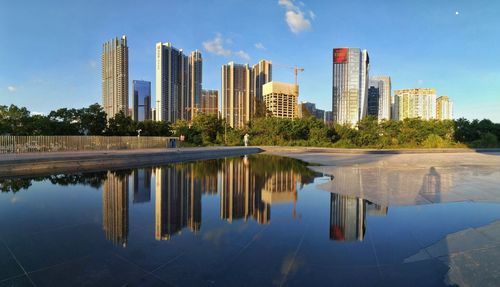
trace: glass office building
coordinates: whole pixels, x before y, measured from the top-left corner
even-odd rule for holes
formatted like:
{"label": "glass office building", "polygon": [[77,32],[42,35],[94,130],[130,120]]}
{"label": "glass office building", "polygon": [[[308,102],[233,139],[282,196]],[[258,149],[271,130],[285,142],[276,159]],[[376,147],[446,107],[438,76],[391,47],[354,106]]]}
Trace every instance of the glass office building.
{"label": "glass office building", "polygon": [[366,116],[367,112],[367,104],[369,60],[368,51],[357,48],[335,48],[333,51],[333,74],[332,103],[333,121],[340,124],[348,124],[355,126],[360,120]]}
{"label": "glass office building", "polygon": [[133,80],[132,83],[132,87],[133,95],[132,99],[133,103],[132,117],[134,121],[142,121],[151,119],[151,82],[147,81]]}

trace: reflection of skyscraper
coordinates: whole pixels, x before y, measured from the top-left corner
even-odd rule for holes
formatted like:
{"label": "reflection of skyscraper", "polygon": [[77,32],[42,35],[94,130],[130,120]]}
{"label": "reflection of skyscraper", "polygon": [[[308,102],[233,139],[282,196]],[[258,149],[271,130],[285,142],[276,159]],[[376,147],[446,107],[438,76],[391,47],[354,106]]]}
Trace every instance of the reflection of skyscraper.
{"label": "reflection of skyscraper", "polygon": [[151,202],[151,176],[152,172],[151,169],[138,169],[133,171],[132,179],[133,181],[133,203]]}
{"label": "reflection of skyscraper", "polygon": [[258,223],[268,223],[270,219],[270,205],[266,203],[262,200],[262,183],[263,179],[259,178],[251,171],[251,167],[248,161],[231,159],[226,159],[221,170],[221,192],[220,197],[221,201],[220,210],[221,218],[231,222],[238,219],[247,219],[252,216]]}
{"label": "reflection of skyscraper", "polygon": [[263,201],[270,204],[290,202],[297,202],[297,184],[299,180],[299,176],[295,172],[291,170],[286,171],[277,171],[272,174],[265,182],[264,187],[262,191],[262,195]]}
{"label": "reflection of skyscraper", "polygon": [[103,227],[106,237],[106,239],[112,241],[114,244],[126,246],[127,242],[128,230],[128,177],[116,174],[112,172],[108,172],[106,181],[103,186]]}
{"label": "reflection of skyscraper", "polygon": [[351,241],[356,240],[361,241],[364,239],[365,229],[366,207],[365,201],[359,198],[331,193],[330,212],[330,239],[345,241]]}
{"label": "reflection of skyscraper", "polygon": [[156,228],[155,238],[158,240],[167,240],[187,226],[193,231],[199,230],[201,226],[201,185],[196,183],[191,172],[192,164],[188,165],[182,165],[178,168],[174,167],[166,167],[157,169],[155,178],[156,182]]}

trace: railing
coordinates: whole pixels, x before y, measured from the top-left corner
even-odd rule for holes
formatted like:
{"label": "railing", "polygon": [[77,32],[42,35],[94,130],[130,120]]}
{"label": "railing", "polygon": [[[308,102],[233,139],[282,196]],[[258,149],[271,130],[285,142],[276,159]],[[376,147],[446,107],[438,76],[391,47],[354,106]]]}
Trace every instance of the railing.
{"label": "railing", "polygon": [[171,147],[171,141],[174,140],[178,143],[178,137],[152,137],[144,136],[140,137],[134,136],[0,136],[0,154],[13,153],[46,152],[69,151],[104,150],[137,149],[162,148]]}

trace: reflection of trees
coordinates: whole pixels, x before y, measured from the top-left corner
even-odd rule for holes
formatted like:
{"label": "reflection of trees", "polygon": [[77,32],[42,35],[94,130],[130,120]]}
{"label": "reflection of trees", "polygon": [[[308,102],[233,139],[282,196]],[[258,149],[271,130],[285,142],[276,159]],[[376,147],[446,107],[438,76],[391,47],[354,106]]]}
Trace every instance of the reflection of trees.
{"label": "reflection of trees", "polygon": [[12,178],[0,179],[0,188],[2,192],[17,192],[23,189],[28,189],[32,184],[32,182],[40,182],[46,180],[55,185],[67,186],[72,185],[81,185],[90,186],[94,188],[100,188],[107,177],[105,170],[101,172],[96,172],[74,173],[32,177],[26,177]]}

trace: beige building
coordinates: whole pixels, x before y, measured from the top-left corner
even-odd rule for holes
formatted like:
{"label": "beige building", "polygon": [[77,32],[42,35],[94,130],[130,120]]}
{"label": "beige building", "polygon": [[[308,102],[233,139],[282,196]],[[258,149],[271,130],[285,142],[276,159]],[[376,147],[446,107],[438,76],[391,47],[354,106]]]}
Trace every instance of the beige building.
{"label": "beige building", "polygon": [[436,118],[439,120],[452,120],[453,118],[453,103],[449,98],[448,96],[441,96],[437,98],[436,103]]}
{"label": "beige building", "polygon": [[254,115],[264,111],[259,111],[259,109],[263,108],[263,85],[267,83],[272,81],[272,62],[268,60],[260,60],[257,64],[253,65],[252,69],[253,75],[253,79],[252,83],[254,92],[255,94],[253,106],[254,106]]}
{"label": "beige building", "polygon": [[101,60],[102,60],[102,106],[107,115],[108,119],[114,116],[122,110],[127,115],[129,110],[128,99],[128,49],[126,36],[124,35],[121,39],[117,38],[103,44],[103,48]]}
{"label": "beige building", "polygon": [[190,99],[189,103],[185,103],[188,107],[189,112],[187,116],[188,119],[193,119],[196,113],[200,112],[201,108],[202,86],[202,56],[200,51],[196,50],[191,52],[188,58],[189,64],[189,77],[190,95]]}
{"label": "beige building", "polygon": [[268,83],[263,86],[263,99],[267,110],[272,113],[273,117],[286,118],[294,118],[298,117],[298,112],[297,105],[299,88],[298,85],[279,82],[272,81]]}
{"label": "beige building", "polygon": [[201,99],[201,108],[200,112],[202,113],[214,115],[218,115],[218,90],[202,90]]}
{"label": "beige building", "polygon": [[406,118],[419,118],[423,120],[428,120],[436,118],[436,90],[433,88],[417,88],[413,89],[395,90],[395,119],[402,120]]}
{"label": "beige building", "polygon": [[251,119],[253,111],[253,102],[254,94],[252,82],[252,69],[247,65],[237,64],[233,62],[230,62],[222,66],[221,71],[222,86],[221,97],[222,118],[226,119],[227,123],[234,128],[243,128]]}

